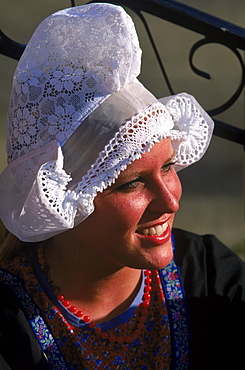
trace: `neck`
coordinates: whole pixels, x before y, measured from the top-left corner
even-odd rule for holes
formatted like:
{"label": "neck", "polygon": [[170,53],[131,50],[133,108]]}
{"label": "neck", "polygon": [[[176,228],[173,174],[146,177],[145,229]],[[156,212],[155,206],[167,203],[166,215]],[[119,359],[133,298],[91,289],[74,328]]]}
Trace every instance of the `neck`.
{"label": "neck", "polygon": [[65,296],[65,298],[81,309],[90,316],[91,320],[98,322],[102,322],[111,319],[119,314],[129,307],[137,294],[141,283],[141,270],[134,269],[127,267],[106,266],[94,257],[91,262],[88,257],[78,253],[79,249],[74,246],[68,248],[53,242],[47,245],[45,249],[45,259],[50,274],[55,286],[59,287],[59,293]]}

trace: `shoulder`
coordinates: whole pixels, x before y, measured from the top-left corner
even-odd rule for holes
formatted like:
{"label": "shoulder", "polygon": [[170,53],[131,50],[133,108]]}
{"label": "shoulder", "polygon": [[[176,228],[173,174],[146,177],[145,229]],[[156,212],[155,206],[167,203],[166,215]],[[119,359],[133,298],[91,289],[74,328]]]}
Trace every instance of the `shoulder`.
{"label": "shoulder", "polygon": [[214,235],[198,235],[178,229],[173,230],[175,245],[175,252],[176,262],[180,269],[186,300],[190,330],[193,369],[232,369],[230,368],[239,369],[244,368],[243,347],[244,345],[241,339],[244,336],[245,326],[244,314],[245,310],[245,263],[234,253],[222,243]]}
{"label": "shoulder", "polygon": [[27,370],[36,369],[47,369],[46,361],[41,349],[35,337],[29,322],[11,286],[4,283],[3,285],[0,278],[0,294],[1,298],[0,303],[0,368],[3,369],[16,370],[22,368]]}
{"label": "shoulder", "polygon": [[209,255],[214,257],[212,258],[216,258],[223,257],[232,258],[243,265],[243,261],[217,238],[216,236],[209,234],[203,235],[199,235],[185,230],[174,228],[173,230],[173,234],[176,247],[176,256],[181,264],[186,254],[195,256],[196,255]]}
{"label": "shoulder", "polygon": [[184,282],[187,294],[198,295],[224,295],[228,296],[232,299],[237,291],[245,302],[245,262],[241,260],[238,256],[221,242],[213,235],[199,235],[179,229],[174,229],[173,232],[175,244],[175,255],[176,261],[181,271],[181,275]]}

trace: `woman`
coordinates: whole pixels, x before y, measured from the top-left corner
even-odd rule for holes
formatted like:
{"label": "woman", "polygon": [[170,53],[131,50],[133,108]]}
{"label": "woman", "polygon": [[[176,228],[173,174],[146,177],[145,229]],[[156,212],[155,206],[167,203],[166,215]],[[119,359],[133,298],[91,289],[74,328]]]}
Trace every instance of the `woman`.
{"label": "woman", "polygon": [[91,4],[57,12],[42,22],[33,35],[16,69],[10,101],[7,128],[7,146],[9,165],[1,175],[1,218],[6,228],[2,245],[0,337],[1,343],[1,369],[195,369],[215,369],[241,365],[237,320],[242,325],[242,310],[244,306],[244,264],[212,236],[202,237],[171,228],[181,195],[181,186],[176,172],[200,159],[205,152],[211,139],[213,122],[192,96],[182,94],[158,100],[138,82],[141,52],[132,20],[122,8],[108,4]]}

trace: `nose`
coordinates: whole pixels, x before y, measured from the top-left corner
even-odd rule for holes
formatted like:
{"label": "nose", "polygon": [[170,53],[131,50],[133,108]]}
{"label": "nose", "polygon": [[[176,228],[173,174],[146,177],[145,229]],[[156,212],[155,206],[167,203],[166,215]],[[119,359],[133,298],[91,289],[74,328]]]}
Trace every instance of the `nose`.
{"label": "nose", "polygon": [[182,193],[182,189],[180,181],[176,172],[174,177],[167,181],[161,178],[154,182],[151,191],[151,200],[148,206],[148,210],[153,213],[161,213],[159,214],[168,213],[174,213],[178,211],[179,207],[179,201]]}

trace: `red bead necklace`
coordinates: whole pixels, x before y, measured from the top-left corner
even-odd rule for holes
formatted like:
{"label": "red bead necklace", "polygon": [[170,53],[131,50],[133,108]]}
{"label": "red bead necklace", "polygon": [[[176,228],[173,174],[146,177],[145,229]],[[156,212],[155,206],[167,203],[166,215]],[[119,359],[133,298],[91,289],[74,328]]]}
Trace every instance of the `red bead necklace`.
{"label": "red bead necklace", "polygon": [[[117,337],[106,332],[101,329],[95,322],[90,320],[90,317],[86,315],[79,309],[74,305],[72,305],[70,301],[65,299],[64,295],[60,294],[57,294],[57,298],[64,307],[77,317],[81,319],[103,339],[108,339],[112,343],[117,343],[121,344],[125,342],[126,343],[130,343],[134,341],[139,337],[141,333],[144,328],[144,325],[147,319],[148,310],[146,309],[150,306],[151,298],[151,293],[152,289],[151,285],[152,281],[152,274],[154,273],[158,276],[156,271],[144,270],[145,284],[144,291],[142,301],[137,307],[140,311],[139,318],[135,329],[131,336],[127,336],[126,338],[121,337]],[[40,245],[37,249],[37,255],[38,259],[41,269],[45,274],[49,283],[54,291],[61,291],[54,283],[49,273],[49,270],[45,260],[44,251],[44,247]],[[72,330],[72,327],[68,324],[68,328]]]}

